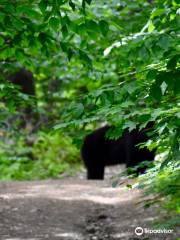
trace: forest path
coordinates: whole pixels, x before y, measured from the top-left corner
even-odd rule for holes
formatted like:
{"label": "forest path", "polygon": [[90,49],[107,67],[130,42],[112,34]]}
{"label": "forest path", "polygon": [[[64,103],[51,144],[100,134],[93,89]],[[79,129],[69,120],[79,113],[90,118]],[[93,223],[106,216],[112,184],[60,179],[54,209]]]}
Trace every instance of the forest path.
{"label": "forest path", "polygon": [[136,227],[143,227],[151,228],[152,221],[156,218],[157,212],[152,208],[144,210],[143,205],[138,203],[141,199],[141,193],[137,190],[128,190],[126,187],[127,180],[122,184],[116,188],[112,188],[109,179],[105,181],[90,181],[74,178],[68,178],[63,180],[34,181],[14,182],[0,182],[0,240],[42,240],[46,239],[51,240],[112,240],[120,239],[122,240],[151,239],[170,239],[168,240],[176,239],[174,234],[144,234],[139,238],[134,232]]}

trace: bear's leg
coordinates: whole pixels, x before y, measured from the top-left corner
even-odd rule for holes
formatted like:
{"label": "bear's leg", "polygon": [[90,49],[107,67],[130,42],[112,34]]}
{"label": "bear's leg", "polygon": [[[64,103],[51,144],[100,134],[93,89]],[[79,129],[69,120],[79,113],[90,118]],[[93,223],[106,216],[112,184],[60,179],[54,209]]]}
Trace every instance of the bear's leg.
{"label": "bear's leg", "polygon": [[92,180],[103,180],[104,178],[104,172],[105,166],[103,165],[98,165],[94,164],[93,166],[89,167],[87,167],[87,179]]}
{"label": "bear's leg", "polygon": [[87,179],[97,179],[102,180],[104,177],[104,169],[107,164],[109,156],[109,149],[105,135],[109,127],[105,126],[94,131],[90,134],[85,137],[81,150],[81,155],[87,170]]}

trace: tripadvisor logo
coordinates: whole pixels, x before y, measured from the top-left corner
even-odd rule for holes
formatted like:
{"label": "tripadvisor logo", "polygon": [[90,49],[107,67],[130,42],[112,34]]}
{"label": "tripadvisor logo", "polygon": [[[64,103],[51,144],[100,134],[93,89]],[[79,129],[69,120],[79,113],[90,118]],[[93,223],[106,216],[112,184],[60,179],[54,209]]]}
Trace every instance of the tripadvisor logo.
{"label": "tripadvisor logo", "polygon": [[144,229],[141,227],[136,227],[135,229],[135,233],[137,236],[141,236],[143,233],[148,234],[168,234],[173,233],[173,229],[152,229],[144,228]]}
{"label": "tripadvisor logo", "polygon": [[142,227],[136,227],[135,230],[135,234],[139,236],[143,234],[143,232],[144,232]]}

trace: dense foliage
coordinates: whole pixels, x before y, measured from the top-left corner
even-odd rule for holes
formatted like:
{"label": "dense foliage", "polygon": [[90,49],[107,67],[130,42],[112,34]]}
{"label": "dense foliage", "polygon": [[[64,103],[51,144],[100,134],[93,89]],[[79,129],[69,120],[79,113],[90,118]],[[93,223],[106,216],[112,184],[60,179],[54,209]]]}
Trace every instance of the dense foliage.
{"label": "dense foliage", "polygon": [[[2,101],[0,107],[0,120],[2,128],[0,135],[2,148],[0,152],[1,174],[2,179],[16,178],[14,179],[55,177],[66,168],[67,163],[73,163],[78,156],[77,150],[72,146],[71,139],[72,136],[79,147],[83,135],[97,124],[107,122],[115,126],[115,130],[111,137],[117,138],[125,128],[133,129],[137,126],[144,127],[150,121],[155,123],[151,140],[144,144],[150,149],[157,148],[157,165],[143,179],[143,186],[147,188],[147,192],[158,194],[158,199],[165,198],[166,207],[171,211],[179,212],[180,206],[179,186],[180,172],[180,70],[179,66],[180,52],[179,38],[180,34],[180,4],[178,0],[163,0],[145,1],[141,0],[107,1],[93,1],[89,0],[75,1],[71,0],[51,1],[42,0],[10,1],[3,0],[0,4],[0,68],[1,72],[0,97]],[[7,124],[7,120],[18,113],[19,102],[34,104],[40,123],[38,129],[34,132],[27,127],[15,135],[13,131],[18,129],[17,124]],[[23,66],[32,72],[36,79],[36,105],[33,99],[21,93],[11,84],[6,81],[9,75]],[[54,127],[56,131],[49,135],[48,129]],[[33,138],[33,144],[29,144],[28,138]],[[59,133],[60,130],[66,132],[65,136]],[[64,153],[60,150],[64,148]]]}

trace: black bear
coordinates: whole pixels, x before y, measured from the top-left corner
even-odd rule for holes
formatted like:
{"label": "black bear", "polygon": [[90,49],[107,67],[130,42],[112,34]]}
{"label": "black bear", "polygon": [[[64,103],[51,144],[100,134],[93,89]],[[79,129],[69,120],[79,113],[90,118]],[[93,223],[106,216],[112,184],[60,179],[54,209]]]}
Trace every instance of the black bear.
{"label": "black bear", "polygon": [[[35,87],[35,81],[32,73],[29,71],[23,68],[21,69],[10,76],[8,80],[12,83],[20,88],[19,91],[24,94],[26,94],[30,96],[35,97],[36,96]],[[34,109],[34,105],[33,107],[32,104],[27,104],[26,102],[27,105],[24,110],[26,111],[24,111],[28,116],[32,116],[31,115]],[[19,109],[20,111],[20,108]]]}
{"label": "black bear", "polygon": [[[87,179],[104,179],[104,172],[105,166],[118,164],[125,163],[128,168],[133,167],[144,161],[152,161],[155,155],[155,151],[150,151],[146,148],[139,148],[138,144],[145,142],[149,139],[147,135],[147,129],[139,130],[135,129],[130,132],[127,130],[125,130],[122,136],[116,140],[107,139],[106,135],[107,131],[112,127],[108,126],[104,126],[94,131],[90,134],[86,136],[81,149],[81,154],[85,165],[87,169]],[[137,173],[142,173],[146,170],[144,167],[137,169]]]}
{"label": "black bear", "polygon": [[18,85],[20,88],[20,90],[22,93],[30,95],[35,96],[35,81],[33,76],[31,72],[23,68],[21,69],[9,77],[9,81],[16,85]]}
{"label": "black bear", "polygon": [[22,68],[12,74],[7,78],[10,83],[12,83],[19,88],[19,92],[25,94],[29,95],[31,97],[31,101],[26,101],[24,105],[23,99],[21,102],[16,101],[16,106],[18,114],[9,119],[12,125],[16,125],[21,129],[28,127],[28,128],[33,129],[34,127],[33,125],[37,122],[38,116],[36,109],[36,103],[35,99],[36,95],[35,86],[35,80],[32,73],[24,68]]}

